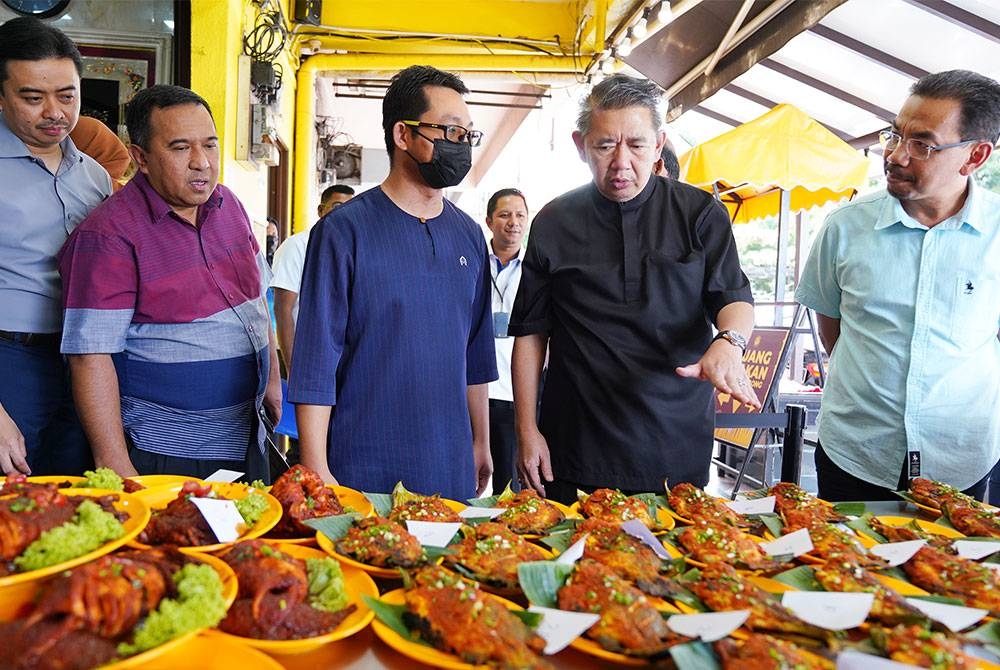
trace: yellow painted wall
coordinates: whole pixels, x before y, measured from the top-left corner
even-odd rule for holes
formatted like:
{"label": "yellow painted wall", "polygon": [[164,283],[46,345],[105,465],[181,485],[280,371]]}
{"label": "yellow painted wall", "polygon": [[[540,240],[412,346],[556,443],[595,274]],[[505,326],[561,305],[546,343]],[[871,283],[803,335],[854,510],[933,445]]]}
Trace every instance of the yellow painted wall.
{"label": "yellow painted wall", "polygon": [[[268,183],[268,165],[255,165],[236,155],[237,124],[249,125],[249,103],[253,93],[238,86],[238,60],[243,51],[243,37],[252,30],[257,21],[258,5],[248,0],[193,0],[191,7],[191,88],[205,99],[211,106],[220,138],[221,154],[220,181],[235,192],[254,221],[263,225],[254,227],[262,243],[264,232],[263,224],[267,211]],[[278,113],[275,119],[276,129],[284,144],[291,150],[294,141],[295,73],[296,65],[291,56],[291,40],[277,60],[283,70],[282,85],[279,95]],[[285,17],[289,16],[288,0],[280,0]],[[291,204],[284,219],[289,220]],[[290,165],[282,165],[282,169],[291,170]]]}

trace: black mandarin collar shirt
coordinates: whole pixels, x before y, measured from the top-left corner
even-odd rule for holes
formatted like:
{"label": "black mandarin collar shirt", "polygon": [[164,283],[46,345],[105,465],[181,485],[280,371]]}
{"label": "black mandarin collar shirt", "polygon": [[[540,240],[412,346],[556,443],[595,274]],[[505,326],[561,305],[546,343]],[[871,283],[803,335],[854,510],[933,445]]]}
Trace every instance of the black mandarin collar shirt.
{"label": "black mandarin collar shirt", "polygon": [[677,377],[674,368],[696,362],[709,346],[718,311],[732,302],[753,302],[748,280],[741,270],[728,214],[723,206],[702,190],[653,176],[637,196],[623,204],[606,199],[592,183],[564,194],[544,207],[534,218],[522,267],[522,277],[509,326],[511,336],[542,334],[549,336],[550,363],[542,398],[540,427],[548,442],[556,477],[587,485],[659,491],[665,475],[672,484],[688,480],[700,486],[707,482],[714,422],[713,390],[709,383]]}

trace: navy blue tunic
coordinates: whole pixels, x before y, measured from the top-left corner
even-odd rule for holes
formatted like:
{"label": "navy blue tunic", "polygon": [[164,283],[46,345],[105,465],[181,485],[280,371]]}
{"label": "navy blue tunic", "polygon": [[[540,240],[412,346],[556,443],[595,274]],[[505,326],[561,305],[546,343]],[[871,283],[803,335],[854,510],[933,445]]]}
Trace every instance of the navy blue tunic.
{"label": "navy blue tunic", "polygon": [[497,379],[490,307],[490,273],[484,235],[471,218],[445,199],[442,214],[425,222],[402,211],[378,188],[367,191],[330,213],[313,228],[305,261],[289,391],[292,403],[334,406],[329,427],[328,456],[331,471],[341,484],[366,491],[387,492],[400,480],[412,491],[460,499],[475,495],[476,480],[466,386]]}

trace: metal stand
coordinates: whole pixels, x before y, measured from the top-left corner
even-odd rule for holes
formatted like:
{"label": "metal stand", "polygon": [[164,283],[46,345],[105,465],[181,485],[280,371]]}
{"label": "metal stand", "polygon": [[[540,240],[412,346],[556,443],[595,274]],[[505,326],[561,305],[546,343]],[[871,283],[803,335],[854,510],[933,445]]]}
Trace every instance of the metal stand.
{"label": "metal stand", "polygon": [[[755,414],[720,414],[716,416],[716,426],[724,428],[753,428],[758,431],[783,429],[781,472],[781,481],[790,482],[798,484],[800,479],[804,432],[807,414],[807,409],[804,405],[788,404],[783,412],[775,412]],[[753,443],[747,450],[746,456],[735,481],[731,496],[734,499],[742,483],[754,449],[757,445]]]}

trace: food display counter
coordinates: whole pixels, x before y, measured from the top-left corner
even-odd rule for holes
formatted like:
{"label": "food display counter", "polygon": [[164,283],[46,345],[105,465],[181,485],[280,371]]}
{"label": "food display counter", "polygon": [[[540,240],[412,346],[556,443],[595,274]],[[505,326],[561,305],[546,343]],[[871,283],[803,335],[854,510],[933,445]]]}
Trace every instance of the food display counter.
{"label": "food display counter", "polygon": [[[667,497],[627,497],[617,492],[611,491],[596,492],[571,508],[563,508],[571,515],[582,514],[586,521],[571,520],[564,530],[567,543],[561,547],[564,552],[575,532],[578,524],[582,524],[589,534],[585,546],[590,550],[591,542],[603,542],[605,537],[618,536],[617,546],[621,546],[621,542],[632,543],[641,541],[646,543],[644,551],[650,551],[653,545],[659,545],[658,551],[653,553],[667,552],[662,556],[654,560],[663,572],[654,572],[654,578],[667,582],[683,584],[686,590],[691,591],[687,595],[693,598],[692,593],[702,600],[693,605],[709,605],[709,609],[720,611],[731,609],[743,609],[751,611],[757,606],[752,599],[745,602],[739,607],[727,606],[727,603],[716,603],[709,599],[716,584],[728,574],[736,576],[736,570],[724,564],[731,562],[738,567],[743,560],[745,568],[754,564],[749,560],[759,560],[763,545],[772,542],[778,544],[793,533],[784,534],[780,525],[762,524],[769,527],[765,530],[761,525],[764,519],[755,515],[761,512],[741,511],[689,485],[681,484],[674,488]],[[394,641],[391,635],[387,637],[381,632],[374,630],[378,627],[386,628],[381,622],[365,626],[366,619],[344,633],[347,637],[327,642],[315,637],[307,644],[302,645],[290,644],[284,648],[268,642],[261,644],[222,633],[214,629],[203,630],[195,635],[189,635],[186,639],[164,644],[159,648],[154,648],[144,654],[141,663],[138,663],[139,656],[128,658],[109,667],[121,670],[131,667],[141,667],[154,670],[159,668],[202,667],[221,669],[232,668],[240,670],[287,668],[293,670],[341,670],[382,668],[397,669],[421,667],[472,668],[473,666],[462,663],[457,657],[451,656],[442,661],[440,654],[429,647],[423,647],[397,637]],[[810,496],[794,485],[780,484],[770,490],[771,496],[763,501],[756,502],[769,502],[773,506],[774,512],[765,512],[773,524],[787,523],[786,529],[799,527],[799,533],[813,534],[816,544],[810,543],[809,548],[800,550],[799,558],[793,562],[791,553],[786,554],[773,549],[768,549],[768,554],[764,557],[769,565],[778,564],[783,578],[785,572],[799,572],[803,569],[821,566],[832,556],[841,556],[837,547],[833,554],[823,555],[824,551],[831,551],[829,546],[824,547],[819,535],[814,534],[814,524],[826,525],[832,527],[832,522],[847,520],[844,514],[857,514],[833,506]],[[226,557],[227,546],[222,547],[214,546],[215,554],[222,555],[227,562],[241,550],[245,553],[252,551],[275,560],[289,561],[289,556],[311,557],[330,562],[330,557],[336,558],[344,566],[345,584],[355,584],[347,576],[349,570],[356,572],[370,586],[365,588],[372,597],[378,594],[383,595],[400,587],[400,580],[376,576],[372,582],[373,573],[361,574],[357,567],[358,561],[344,560],[350,558],[333,549],[335,545],[342,552],[341,544],[329,540],[330,535],[316,536],[322,549],[329,552],[329,556],[316,549],[310,549],[302,544],[286,545],[278,544],[279,540],[267,540],[268,531],[257,522],[257,527],[252,522],[250,527],[242,532],[264,537],[245,544],[238,544],[230,557]],[[194,491],[199,491],[207,496],[211,496],[211,491],[224,492],[234,497],[245,496],[244,503],[261,491],[253,492],[248,486],[240,489],[239,485],[226,485],[186,482],[182,485],[174,483],[174,489],[168,494],[165,490],[157,491],[152,489],[134,494],[121,494],[114,509],[128,508],[123,502],[135,499],[134,505],[145,501],[151,509],[145,509],[139,504],[137,509],[143,509],[143,519],[148,518],[151,512],[153,520],[146,524],[146,530],[152,528],[157,517],[157,509],[166,509],[164,505],[174,504],[179,500],[184,499],[185,492],[195,496]],[[610,667],[614,665],[647,666],[653,664],[641,659],[624,657],[596,648],[588,652],[574,647],[568,647],[555,654],[543,657],[553,668],[586,670]],[[362,516],[353,517],[332,515],[324,518],[316,525],[323,528],[321,535],[328,532],[332,527],[328,523],[341,523],[346,528],[361,529],[368,528],[367,522],[384,521],[383,516],[389,516],[389,511],[379,509],[380,504],[386,504],[385,500],[379,501],[377,495],[366,498],[340,486],[339,494],[342,498],[353,501],[352,509],[371,504],[372,508],[363,510],[374,515],[370,517]],[[864,503],[866,513],[887,519],[895,519],[892,523],[907,525],[898,517],[918,518],[918,509],[912,502],[901,501]],[[258,519],[266,519],[269,529],[279,522],[276,517],[286,518],[282,515],[289,511],[288,500],[284,498],[283,492],[271,489],[275,496],[267,495],[258,512]],[[730,533],[740,536],[745,552],[735,554],[714,540],[707,541],[699,535],[708,527],[704,525],[714,516],[713,523],[720,523],[715,532]],[[198,559],[213,566],[230,590],[229,603],[234,602],[237,575],[242,575],[240,565],[230,562],[231,569],[214,564],[225,563],[206,552],[194,555],[209,556],[209,559]],[[803,587],[807,591],[816,589],[799,585],[791,586],[791,582],[781,582],[761,577],[760,583],[767,582],[779,588],[772,590],[763,589],[757,597],[756,603],[771,602],[771,594]],[[607,529],[601,531],[602,525],[590,523],[599,520],[605,509],[613,514],[619,514],[624,506],[632,507],[626,518],[638,514],[646,516],[642,518],[633,518],[622,525],[621,519],[600,521],[611,526],[610,536]],[[942,536],[953,537],[963,537],[956,529],[929,523],[925,520],[916,528],[939,532]],[[438,568],[431,581],[444,579],[445,585],[452,584],[461,589],[466,587],[464,582],[460,583],[456,573],[448,573]],[[867,550],[852,540],[846,542],[857,544],[856,550],[861,552],[872,567],[881,571],[886,565],[880,555],[868,554]],[[458,573],[465,574],[468,564],[456,563],[458,543],[453,540],[449,547],[450,554],[446,558],[453,570],[458,569]],[[645,595],[634,589],[634,585],[628,587],[636,593],[638,599],[628,602],[642,602],[647,595],[656,592],[648,578],[644,587],[641,578],[635,578],[634,582],[642,587]],[[406,493],[416,500],[411,510],[417,509],[426,511],[432,508],[433,498]],[[802,631],[808,629],[815,633],[818,629],[816,624],[802,623],[809,618],[797,619],[795,615],[805,617],[800,612],[794,615],[789,611],[784,615],[792,618]],[[142,546],[142,542],[153,542],[152,535],[145,532],[137,536],[134,533],[128,537],[130,547]],[[359,609],[355,611],[354,616],[361,614],[372,617],[364,600],[358,594],[353,594],[351,600]],[[447,504],[442,506],[443,512],[438,513],[455,513],[461,507],[465,512],[465,505],[449,501],[438,501]],[[692,608],[685,609],[683,597],[678,600],[676,592],[671,592],[670,597],[681,608],[679,612],[694,612]],[[583,569],[584,563],[580,563],[572,574],[579,580],[591,568]],[[585,592],[597,582],[591,581],[585,582],[579,581],[586,586],[573,586],[579,592]],[[651,630],[664,625],[655,610],[650,610],[658,623],[650,629],[644,626],[641,630]],[[711,550],[720,550],[724,552],[718,555],[723,557],[728,556],[730,560],[713,560]],[[752,570],[741,572],[740,580],[756,579]],[[911,591],[910,595],[921,593],[927,595],[926,591],[915,588],[913,584],[904,583]],[[4,613],[0,602],[0,620],[15,621],[11,618],[11,612]],[[549,562],[533,563],[531,567],[553,568],[553,564]],[[524,588],[534,598],[538,593],[529,589],[530,581],[526,582],[521,577]],[[313,520],[307,519],[309,523],[301,526],[300,530],[312,531],[314,525]],[[0,576],[0,599],[12,591],[4,592],[4,578]],[[995,670],[998,668],[982,661],[976,668]],[[391,502],[391,512],[396,514],[404,505],[397,507],[394,497]],[[596,565],[595,558],[599,552],[595,550],[594,554],[588,554],[589,565]],[[656,608],[662,610],[665,606],[669,611],[678,612],[663,601]],[[978,604],[987,610],[1000,611],[1000,603],[996,607]],[[190,528],[180,527],[181,537],[187,537]],[[45,578],[57,579],[56,574],[50,568]],[[829,631],[824,629],[818,639],[828,639]],[[666,554],[677,558],[676,564],[669,568],[670,559]],[[615,604],[608,599],[602,607],[613,608]],[[602,564],[600,570],[611,570],[611,564]],[[695,572],[693,578],[688,573],[693,567],[698,568],[700,572]],[[22,576],[20,585],[21,591],[28,582]],[[241,587],[239,598],[252,598],[252,595],[244,595]],[[858,622],[869,616],[867,607]],[[0,668],[14,667],[6,664],[0,658]],[[275,558],[275,552],[284,551],[286,555]],[[754,536],[744,531],[754,526]],[[822,579],[818,568],[815,573],[815,579]],[[198,547],[193,545],[186,548],[191,551],[197,551]],[[900,570],[894,574],[901,579],[905,579]],[[559,596],[561,601],[567,592],[562,589]],[[95,497],[94,493],[84,493],[83,497]],[[284,610],[286,604],[282,599],[279,609]],[[520,509],[519,505],[505,508],[511,510]],[[576,544],[583,550],[584,539]],[[243,576],[239,576],[238,581],[240,585],[244,584]],[[774,501],[788,506],[780,509]],[[297,542],[306,542],[311,538],[303,537]],[[292,526],[285,524],[285,530],[293,530]],[[607,547],[602,545],[595,548],[604,551]],[[706,554],[698,553],[705,548],[710,551]],[[72,495],[72,489],[61,489],[69,492],[65,495]],[[225,577],[225,570],[229,570],[230,579]],[[549,591],[550,597],[554,598],[555,590]],[[868,537],[869,546],[876,541]],[[441,588],[441,582],[437,581],[435,588]],[[731,572],[718,572],[722,567]],[[497,505],[506,501],[494,501],[493,505]],[[211,539],[220,539],[217,532]],[[528,604],[522,597],[519,604]],[[0,493],[0,505],[5,497]],[[796,565],[804,566],[799,569],[792,569]],[[407,526],[416,533],[415,526]],[[479,537],[472,531],[471,538]],[[692,546],[701,543],[707,547]],[[678,578],[689,581],[675,582]],[[704,537],[712,537],[711,531]],[[660,534],[654,539],[653,532]],[[132,524],[137,523],[136,519],[131,519]],[[675,525],[678,531],[671,532]],[[594,574],[609,574],[598,571]],[[489,530],[490,535],[498,531]],[[386,605],[380,605],[379,609],[384,609]],[[596,643],[590,642],[593,647],[597,647]],[[379,612],[381,618],[386,612]],[[456,523],[454,527],[458,528],[461,524]],[[507,611],[500,608],[505,616]],[[434,601],[426,599],[426,604]],[[342,539],[349,536],[341,534]],[[8,489],[8,501],[11,494]],[[191,520],[198,517],[186,517]],[[469,526],[464,526],[465,530],[469,530]],[[452,575],[446,578],[440,575]],[[687,513],[690,519],[684,518]],[[625,579],[623,576],[614,579]],[[741,625],[737,622],[733,627]],[[206,549],[213,548],[210,544]],[[642,561],[635,559],[637,564]],[[648,610],[650,605],[644,605]],[[851,627],[857,627],[856,622]],[[997,642],[1000,644],[1000,634]],[[464,594],[460,599],[465,600]],[[691,637],[683,640],[690,641]],[[931,489],[936,493],[938,489]],[[53,495],[51,491],[46,495]],[[947,529],[946,533],[940,529]],[[8,576],[8,583],[12,583]],[[748,616],[756,616],[752,613]]]}

